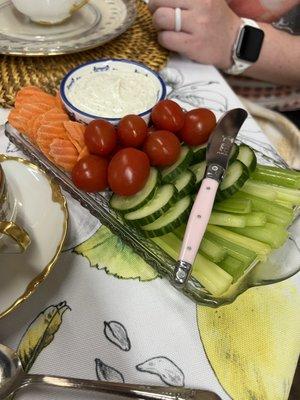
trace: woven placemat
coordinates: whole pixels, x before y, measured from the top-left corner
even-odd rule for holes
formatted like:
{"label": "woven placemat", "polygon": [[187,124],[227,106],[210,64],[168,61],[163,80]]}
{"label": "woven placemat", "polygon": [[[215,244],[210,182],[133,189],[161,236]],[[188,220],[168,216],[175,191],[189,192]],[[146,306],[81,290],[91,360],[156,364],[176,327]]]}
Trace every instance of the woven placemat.
{"label": "woven placemat", "polygon": [[152,25],[151,15],[146,5],[142,1],[137,0],[137,16],[135,22],[130,29],[114,40],[104,45],[94,49],[74,54],[46,57],[28,57],[0,56],[0,106],[5,107],[13,105],[16,93],[20,88],[26,85],[35,85],[45,90],[50,93],[54,93],[58,86],[63,76],[72,68],[82,63],[92,60],[103,58],[123,58],[142,62],[155,70],[159,70],[166,64],[168,57],[168,51],[159,46],[156,39],[156,33]]}

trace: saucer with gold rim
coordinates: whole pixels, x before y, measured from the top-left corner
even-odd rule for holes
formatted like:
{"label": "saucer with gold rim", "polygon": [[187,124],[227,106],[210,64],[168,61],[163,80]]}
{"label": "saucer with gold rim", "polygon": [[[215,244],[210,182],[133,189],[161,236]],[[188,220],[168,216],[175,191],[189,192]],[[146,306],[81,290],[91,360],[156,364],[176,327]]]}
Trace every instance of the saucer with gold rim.
{"label": "saucer with gold rim", "polygon": [[11,190],[16,201],[17,213],[16,223],[25,228],[31,239],[31,246],[23,254],[0,254],[0,319],[11,312],[31,295],[46,278],[53,268],[62,250],[66,236],[68,224],[68,213],[66,201],[61,192],[59,185],[52,180],[47,174],[38,167],[30,162],[21,158],[0,154],[0,161]]}

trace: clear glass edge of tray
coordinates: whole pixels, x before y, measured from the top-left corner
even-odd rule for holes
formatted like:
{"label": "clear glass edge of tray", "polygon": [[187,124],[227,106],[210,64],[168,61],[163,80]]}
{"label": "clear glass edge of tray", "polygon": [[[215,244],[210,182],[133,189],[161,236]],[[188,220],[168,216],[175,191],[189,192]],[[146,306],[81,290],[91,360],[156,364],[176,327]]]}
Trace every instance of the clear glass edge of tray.
{"label": "clear glass edge of tray", "polygon": [[[151,240],[145,237],[136,229],[123,223],[121,219],[109,206],[109,197],[108,193],[90,194],[79,190],[72,182],[68,174],[59,169],[50,161],[28,140],[7,122],[5,125],[5,134],[9,140],[29,158],[29,159],[57,181],[64,190],[66,191],[94,216],[99,219],[102,224],[106,226],[123,241],[128,245],[163,277],[166,277],[172,286],[172,281],[173,273],[176,261]],[[193,301],[198,304],[214,307],[231,302],[233,299],[226,298],[226,293],[219,297],[215,297],[208,292],[197,280],[191,277],[183,289],[179,290]],[[257,259],[248,268],[243,275],[234,285],[239,284],[258,263]],[[237,293],[236,297],[241,293]]]}

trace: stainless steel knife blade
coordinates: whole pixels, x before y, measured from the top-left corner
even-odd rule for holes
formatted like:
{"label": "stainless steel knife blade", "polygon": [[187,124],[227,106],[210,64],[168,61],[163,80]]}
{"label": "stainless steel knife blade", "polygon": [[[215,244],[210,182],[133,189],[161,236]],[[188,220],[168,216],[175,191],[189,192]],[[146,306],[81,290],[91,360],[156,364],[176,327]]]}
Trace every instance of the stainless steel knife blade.
{"label": "stainless steel knife blade", "polygon": [[218,122],[214,130],[210,136],[207,147],[206,158],[207,166],[214,165],[221,167],[223,174],[227,168],[230,157],[230,154],[236,137],[248,114],[244,109],[240,108],[236,108],[229,111],[224,114]]}

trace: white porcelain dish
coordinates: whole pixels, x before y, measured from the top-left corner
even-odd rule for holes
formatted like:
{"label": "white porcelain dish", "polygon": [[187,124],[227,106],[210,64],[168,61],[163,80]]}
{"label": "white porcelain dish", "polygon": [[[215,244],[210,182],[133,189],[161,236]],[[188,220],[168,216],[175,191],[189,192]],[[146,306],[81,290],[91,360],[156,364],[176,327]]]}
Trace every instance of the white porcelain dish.
{"label": "white porcelain dish", "polygon": [[12,0],[12,2],[18,11],[27,16],[33,21],[40,24],[46,25],[50,25],[60,23],[68,18],[88,2],[88,0],[38,0],[40,1],[32,0]]}
{"label": "white porcelain dish", "polygon": [[16,9],[10,0],[0,0],[0,54],[23,56],[50,56],[62,54],[69,54],[94,48],[102,45],[114,39],[123,33],[133,24],[136,14],[135,0],[91,0],[76,12],[69,18],[59,24],[51,25],[44,25],[36,23]]}
{"label": "white porcelain dish", "polygon": [[131,114],[137,114],[144,118],[147,123],[149,121],[151,110],[156,103],[166,97],[166,85],[160,76],[154,71],[141,63],[120,59],[105,59],[97,61],[93,61],[79,66],[70,71],[63,79],[60,86],[60,92],[61,98],[67,110],[71,116],[79,122],[88,123],[95,119],[104,119],[116,125],[124,115]]}
{"label": "white porcelain dish", "polygon": [[66,202],[58,184],[37,166],[24,159],[0,155],[1,164],[7,178],[11,185],[18,209],[16,222],[25,227],[31,238],[31,245],[23,254],[0,254],[0,319],[12,311],[29,297],[47,277],[53,268],[62,250],[68,227],[68,214]]}

